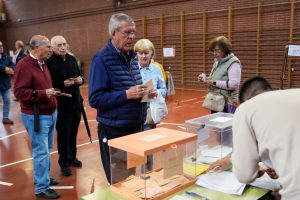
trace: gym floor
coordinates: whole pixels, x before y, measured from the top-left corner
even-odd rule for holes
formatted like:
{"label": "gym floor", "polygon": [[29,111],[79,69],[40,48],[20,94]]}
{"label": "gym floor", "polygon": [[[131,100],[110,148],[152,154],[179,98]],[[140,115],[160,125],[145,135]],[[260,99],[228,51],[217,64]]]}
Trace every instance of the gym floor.
{"label": "gym floor", "polygon": [[[14,125],[4,125],[0,122],[0,199],[7,200],[16,200],[23,199],[27,200],[38,199],[34,194],[33,171],[33,167],[31,151],[31,144],[20,117],[20,109],[19,102],[11,100],[11,106],[10,119],[14,120]],[[58,156],[56,142],[56,133],[54,148],[51,154],[51,169],[50,176],[60,181],[59,186],[68,186],[63,189],[56,189],[61,195],[60,199],[67,200],[74,200],[98,190],[102,188],[107,187],[107,183],[101,162],[99,150],[97,131],[96,110],[89,106],[87,98],[87,85],[81,86],[81,93],[84,98],[84,105],[86,109],[89,124],[92,134],[92,144],[89,141],[84,123],[82,118],[80,125],[77,140],[77,158],[83,162],[82,168],[71,168],[73,175],[69,177],[65,177],[61,175],[58,163]],[[205,115],[210,113],[210,111],[202,108],[202,103],[204,99],[205,91],[200,90],[176,88],[176,95],[167,97],[167,102],[169,114],[159,126],[179,130],[185,130],[184,121],[190,119]],[[0,112],[2,116],[2,102],[0,99]],[[11,182],[12,186],[8,186]]]}

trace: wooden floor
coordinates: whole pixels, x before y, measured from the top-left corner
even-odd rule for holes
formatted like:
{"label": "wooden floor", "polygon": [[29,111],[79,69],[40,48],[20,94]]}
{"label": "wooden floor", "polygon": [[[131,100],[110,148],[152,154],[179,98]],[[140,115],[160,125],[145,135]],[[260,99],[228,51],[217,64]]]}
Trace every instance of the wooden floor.
{"label": "wooden floor", "polygon": [[[12,101],[10,117],[15,123],[13,126],[0,124],[0,200],[18,200],[22,199],[27,200],[37,199],[34,194],[33,173],[33,168],[30,143],[29,138],[20,119],[20,111],[19,102]],[[74,186],[74,189],[61,189],[57,190],[61,195],[60,199],[67,200],[76,200],[83,196],[91,193],[107,186],[106,180],[102,166],[99,151],[99,147],[97,135],[96,111],[89,106],[87,99],[87,86],[82,86],[81,92],[85,100],[84,104],[86,108],[90,127],[92,132],[92,137],[93,143],[91,144],[86,134],[86,129],[82,120],[80,124],[77,140],[77,152],[78,157],[83,163],[83,168],[71,168],[73,175],[69,177],[61,176],[59,166],[57,162],[58,158],[56,142],[51,156],[51,177],[56,178],[60,181],[59,186]],[[193,118],[208,114],[209,110],[204,110],[201,106],[203,101],[204,91],[183,89],[176,89],[176,95],[167,98],[167,102],[169,113],[167,117],[159,126],[167,127],[179,130],[184,130],[184,121]],[[2,122],[2,102],[0,99],[0,114]],[[12,183],[12,186],[3,185],[2,182]]]}

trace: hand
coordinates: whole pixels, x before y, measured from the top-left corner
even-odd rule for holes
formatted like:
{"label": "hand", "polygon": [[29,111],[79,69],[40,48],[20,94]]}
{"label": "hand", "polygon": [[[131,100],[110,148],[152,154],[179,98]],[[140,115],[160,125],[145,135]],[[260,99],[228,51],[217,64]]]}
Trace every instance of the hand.
{"label": "hand", "polygon": [[45,90],[46,92],[47,97],[50,98],[55,97],[61,92],[59,91],[58,91],[53,88],[50,88]]}
{"label": "hand", "polygon": [[64,82],[65,87],[69,87],[75,84],[75,78],[68,78],[70,79],[66,79]]}
{"label": "hand", "polygon": [[207,172],[220,171],[222,171],[230,169],[232,166],[232,164],[230,158],[226,157],[225,158],[218,160],[211,164],[207,170]]}
{"label": "hand", "polygon": [[138,99],[142,97],[146,91],[147,87],[144,85],[138,85],[130,87],[127,91],[126,89],[126,93],[127,99]]}
{"label": "hand", "polygon": [[212,86],[213,86],[213,80],[204,80],[203,82],[207,87]]}
{"label": "hand", "polygon": [[280,200],[281,198],[281,194],[280,196],[279,190],[275,190],[271,192],[271,194],[274,199],[275,200]]}
{"label": "hand", "polygon": [[204,73],[202,73],[198,75],[198,81],[201,82],[205,81],[206,79],[206,74]]}
{"label": "hand", "polygon": [[75,78],[74,79],[75,84],[80,85],[82,84],[83,80],[81,76],[79,76]]}
{"label": "hand", "polygon": [[56,93],[54,96],[56,97],[61,96],[69,97],[73,97],[72,96],[71,94],[61,92],[58,88],[53,89],[57,92]]}
{"label": "hand", "polygon": [[13,75],[14,74],[14,70],[12,68],[6,67],[5,68],[5,73],[9,75]]}
{"label": "hand", "polygon": [[274,179],[278,179],[278,176],[274,169],[270,168],[264,164],[259,164],[259,168],[258,175],[257,177],[261,177],[264,173],[267,173],[268,174],[270,178]]}
{"label": "hand", "polygon": [[148,92],[148,98],[153,99],[155,99],[157,96],[157,90],[151,90],[149,91]]}

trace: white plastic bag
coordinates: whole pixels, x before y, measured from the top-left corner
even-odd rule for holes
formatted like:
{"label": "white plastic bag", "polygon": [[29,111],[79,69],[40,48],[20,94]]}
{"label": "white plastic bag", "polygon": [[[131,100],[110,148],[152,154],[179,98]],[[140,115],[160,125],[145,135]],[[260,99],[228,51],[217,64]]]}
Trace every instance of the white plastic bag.
{"label": "white plastic bag", "polygon": [[158,92],[157,98],[150,101],[150,110],[153,121],[155,124],[160,122],[165,118],[168,113],[167,104],[166,106],[165,98],[160,94],[162,93]]}

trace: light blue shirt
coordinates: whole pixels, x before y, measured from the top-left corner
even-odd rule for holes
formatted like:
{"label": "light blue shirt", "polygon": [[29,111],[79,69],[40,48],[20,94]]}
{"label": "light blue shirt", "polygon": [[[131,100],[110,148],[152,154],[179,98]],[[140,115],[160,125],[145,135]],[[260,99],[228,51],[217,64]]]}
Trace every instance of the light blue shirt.
{"label": "light blue shirt", "polygon": [[152,63],[150,63],[148,67],[144,68],[139,65],[142,78],[142,80],[144,84],[148,81],[152,79],[154,89],[157,89],[158,93],[159,91],[164,98],[166,95],[166,85],[160,67],[159,67]]}

